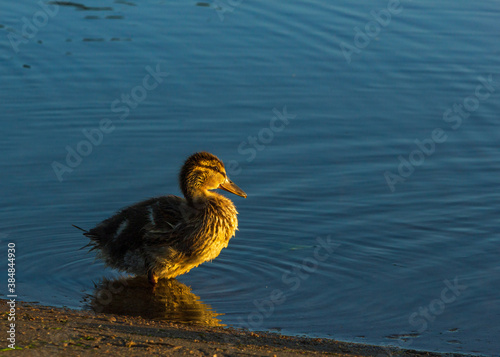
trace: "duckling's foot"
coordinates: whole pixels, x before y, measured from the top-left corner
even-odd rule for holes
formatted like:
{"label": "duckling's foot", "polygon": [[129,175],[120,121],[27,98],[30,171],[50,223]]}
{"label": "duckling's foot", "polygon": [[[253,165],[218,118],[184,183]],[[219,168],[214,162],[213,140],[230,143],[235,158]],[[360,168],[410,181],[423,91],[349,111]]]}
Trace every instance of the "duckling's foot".
{"label": "duckling's foot", "polygon": [[156,276],[150,269],[148,272],[148,279],[151,285],[152,284],[154,287],[154,284],[155,286],[158,280],[158,276]]}

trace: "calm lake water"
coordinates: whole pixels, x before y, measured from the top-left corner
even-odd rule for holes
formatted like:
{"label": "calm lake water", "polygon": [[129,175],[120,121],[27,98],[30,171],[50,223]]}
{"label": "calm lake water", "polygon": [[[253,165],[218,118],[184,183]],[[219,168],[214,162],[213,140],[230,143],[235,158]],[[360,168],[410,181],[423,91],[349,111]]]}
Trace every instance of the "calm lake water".
{"label": "calm lake water", "polygon": [[[17,293],[23,301],[210,324],[438,351],[497,355],[500,350],[500,189],[499,123],[500,103],[500,1],[346,1],[335,3],[324,0],[281,2],[258,1],[150,1],[16,2],[1,0],[0,93],[2,114],[1,167],[1,244],[6,254],[8,241],[16,244]],[[123,207],[155,195],[178,194],[177,173],[186,157],[199,150],[211,151],[225,161],[233,181],[246,191],[249,198],[231,197],[239,211],[239,232],[217,259],[160,286],[153,296],[141,279],[125,279],[95,259],[95,253],[79,249],[88,242],[71,224],[90,228]]]}

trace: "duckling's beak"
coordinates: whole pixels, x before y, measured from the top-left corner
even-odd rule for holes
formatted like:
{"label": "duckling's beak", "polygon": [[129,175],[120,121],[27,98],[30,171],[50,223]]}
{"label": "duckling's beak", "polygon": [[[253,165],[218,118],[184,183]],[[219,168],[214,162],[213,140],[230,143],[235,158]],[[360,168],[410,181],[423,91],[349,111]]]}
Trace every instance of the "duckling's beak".
{"label": "duckling's beak", "polygon": [[247,194],[240,188],[235,184],[228,178],[227,177],[225,182],[220,184],[219,187],[219,188],[227,191],[236,195],[246,198],[247,196]]}

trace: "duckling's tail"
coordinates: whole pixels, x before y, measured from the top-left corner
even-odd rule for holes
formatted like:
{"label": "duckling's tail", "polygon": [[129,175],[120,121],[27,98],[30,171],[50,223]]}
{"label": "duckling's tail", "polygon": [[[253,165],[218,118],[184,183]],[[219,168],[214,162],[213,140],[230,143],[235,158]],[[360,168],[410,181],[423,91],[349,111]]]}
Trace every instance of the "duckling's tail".
{"label": "duckling's tail", "polygon": [[72,224],[72,226],[86,233],[88,233],[88,231],[82,228]]}
{"label": "duckling's tail", "polygon": [[[91,241],[91,242],[84,246],[79,249],[80,250],[85,249],[83,248],[93,247],[90,250],[96,249],[95,244],[95,243]],[[83,234],[88,237],[89,237],[89,231],[86,230],[82,228],[72,224],[72,226],[84,232]]]}

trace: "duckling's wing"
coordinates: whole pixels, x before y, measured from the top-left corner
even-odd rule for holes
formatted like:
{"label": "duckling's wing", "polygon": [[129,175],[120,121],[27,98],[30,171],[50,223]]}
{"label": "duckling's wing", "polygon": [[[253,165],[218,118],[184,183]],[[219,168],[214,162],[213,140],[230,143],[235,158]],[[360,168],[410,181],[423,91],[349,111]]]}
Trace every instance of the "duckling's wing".
{"label": "duckling's wing", "polygon": [[187,253],[186,244],[188,244],[188,239],[196,230],[199,223],[197,210],[188,205],[185,199],[170,195],[171,199],[160,202],[157,213],[149,224],[145,225],[143,231],[143,240],[151,249],[155,249],[169,247],[175,250],[181,250]]}
{"label": "duckling's wing", "polygon": [[91,239],[93,247],[92,249],[99,249],[103,252],[107,262],[116,262],[123,261],[125,256],[129,252],[140,251],[155,243],[154,240],[162,239],[169,240],[171,230],[182,220],[182,211],[178,208],[185,204],[185,199],[172,195],[154,198],[132,205],[120,211],[113,216],[107,219],[88,232],[83,234]]}

